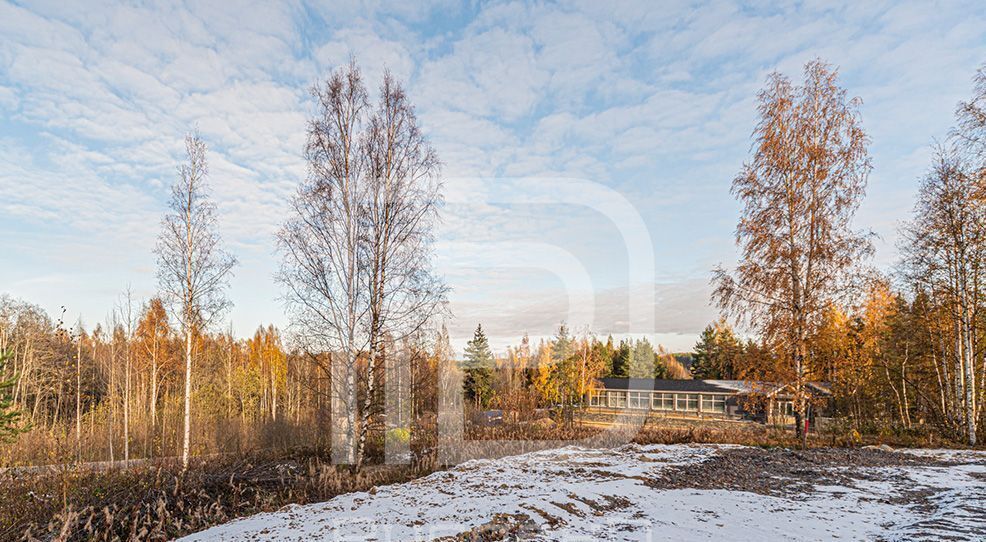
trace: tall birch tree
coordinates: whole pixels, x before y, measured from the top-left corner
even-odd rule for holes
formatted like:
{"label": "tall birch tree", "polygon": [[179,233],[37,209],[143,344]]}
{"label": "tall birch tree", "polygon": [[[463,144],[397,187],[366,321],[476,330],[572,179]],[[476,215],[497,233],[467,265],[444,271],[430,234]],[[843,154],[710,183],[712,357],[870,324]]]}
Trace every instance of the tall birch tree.
{"label": "tall birch tree", "polygon": [[948,320],[941,329],[941,372],[945,377],[943,392],[944,417],[955,431],[964,433],[969,445],[975,445],[977,424],[977,363],[984,358],[979,343],[983,329],[984,289],[986,285],[986,202],[981,195],[982,187],[973,168],[954,147],[938,149],[933,168],[921,183],[914,219],[904,230],[905,274],[919,291],[931,292],[931,298]]}
{"label": "tall birch tree", "polygon": [[196,133],[185,137],[186,162],[178,166],[178,177],[172,188],[170,211],[164,218],[157,246],[159,286],[177,321],[184,340],[184,379],[182,449],[181,455],[183,466],[188,467],[190,455],[193,340],[195,335],[206,330],[212,322],[231,305],[225,293],[236,259],[224,250],[218,230],[214,204],[210,199],[208,181],[207,146]]}
{"label": "tall birch tree", "polygon": [[414,110],[402,88],[389,73],[383,76],[377,107],[372,107],[361,72],[354,61],[312,89],[317,109],[309,122],[306,154],[309,174],[292,201],[291,214],[277,236],[284,259],[279,278],[286,288],[296,338],[319,364],[330,359],[335,459],[361,467],[367,434],[380,404],[376,379],[387,342],[398,342],[419,332],[442,306],[446,289],[431,271],[432,233],[441,201],[438,157],[418,127]]}
{"label": "tall birch tree", "polygon": [[858,98],[849,99],[838,83],[836,70],[819,59],[805,64],[803,85],[797,86],[782,74],[773,73],[758,97],[759,121],[754,131],[753,156],[733,182],[732,191],[743,206],[735,237],[742,254],[733,273],[719,267],[714,272],[714,300],[725,312],[751,324],[770,342],[781,345],[785,361],[784,379],[793,386],[797,430],[806,446],[803,421],[808,413],[809,341],[821,324],[825,309],[842,297],[850,270],[873,251],[868,238],[852,229],[852,220],[863,196],[871,165],[867,149],[868,139],[861,125]]}
{"label": "tall birch tree", "polygon": [[356,367],[360,354],[368,345],[365,323],[368,310],[366,280],[366,251],[361,247],[368,235],[366,223],[361,214],[368,187],[365,181],[366,158],[360,151],[360,139],[369,103],[361,73],[353,62],[348,68],[333,73],[323,85],[315,84],[311,91],[317,107],[308,123],[305,153],[309,173],[291,202],[289,216],[276,236],[283,260],[278,278],[284,287],[295,340],[324,374],[330,375],[328,390],[332,411],[333,461],[350,464],[356,463]]}

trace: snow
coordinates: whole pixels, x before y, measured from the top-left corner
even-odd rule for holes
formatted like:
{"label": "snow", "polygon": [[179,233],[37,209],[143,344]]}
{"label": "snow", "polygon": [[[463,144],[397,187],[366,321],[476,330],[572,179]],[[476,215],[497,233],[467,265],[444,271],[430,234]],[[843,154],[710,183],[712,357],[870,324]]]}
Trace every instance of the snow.
{"label": "snow", "polygon": [[[342,495],[324,503],[291,507],[234,521],[187,537],[185,541],[308,540],[426,540],[455,535],[491,521],[496,513],[526,514],[539,526],[535,540],[785,540],[936,539],[948,533],[962,533],[969,539],[977,539],[977,523],[986,518],[986,454],[956,455],[942,451],[939,456],[976,460],[946,467],[916,466],[868,469],[874,474],[847,486],[816,486],[814,492],[789,498],[726,490],[654,489],[644,481],[669,466],[703,462],[726,447],[707,445],[630,445],[615,449],[588,449],[571,447],[491,460],[474,461],[404,484],[381,487],[372,495],[365,492]],[[893,498],[918,487],[928,490],[934,506],[918,509]]]}

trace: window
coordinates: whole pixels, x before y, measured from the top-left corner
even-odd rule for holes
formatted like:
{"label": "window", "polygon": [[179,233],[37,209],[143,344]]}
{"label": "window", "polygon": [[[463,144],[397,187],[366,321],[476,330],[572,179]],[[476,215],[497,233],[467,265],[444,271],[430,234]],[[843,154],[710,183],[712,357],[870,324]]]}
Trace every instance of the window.
{"label": "window", "polygon": [[604,392],[594,391],[590,393],[590,406],[596,407],[605,406]]}
{"label": "window", "polygon": [[703,412],[720,413],[725,413],[725,395],[703,395],[701,398],[701,409]]}
{"label": "window", "polygon": [[676,411],[684,411],[697,412],[699,407],[699,394],[676,394]]}
{"label": "window", "polygon": [[794,416],[793,402],[789,401],[780,401],[778,404],[779,414],[783,416]]}
{"label": "window", "polygon": [[652,408],[656,410],[665,410],[669,411],[674,409],[674,395],[669,393],[664,393],[656,392],[652,394]]}
{"label": "window", "polygon": [[627,408],[627,395],[625,392],[615,391],[608,391],[607,394],[608,407],[613,408]]}
{"label": "window", "polygon": [[649,397],[649,392],[629,392],[629,407],[632,409],[649,409],[648,401]]}

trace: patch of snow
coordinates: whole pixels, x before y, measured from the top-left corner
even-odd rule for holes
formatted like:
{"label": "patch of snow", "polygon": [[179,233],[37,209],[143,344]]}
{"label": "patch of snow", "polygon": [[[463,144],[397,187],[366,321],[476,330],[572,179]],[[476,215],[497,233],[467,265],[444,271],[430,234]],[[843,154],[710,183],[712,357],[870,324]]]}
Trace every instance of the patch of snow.
{"label": "patch of snow", "polygon": [[[982,521],[984,457],[978,456],[979,463],[946,467],[911,467],[871,469],[881,475],[852,484],[817,486],[815,493],[789,498],[726,490],[656,489],[646,483],[647,478],[669,467],[706,461],[726,446],[629,445],[614,449],[563,448],[492,460],[477,460],[404,484],[381,487],[373,495],[365,492],[342,495],[324,503],[287,507],[279,511],[241,519],[186,537],[185,541],[213,540],[234,541],[257,540],[295,541],[308,540],[426,540],[459,534],[491,521],[495,514],[526,514],[539,527],[538,540],[749,540],[890,539],[936,538],[945,533],[972,533],[960,523]],[[934,488],[935,509],[919,511],[893,498],[912,487]]]}

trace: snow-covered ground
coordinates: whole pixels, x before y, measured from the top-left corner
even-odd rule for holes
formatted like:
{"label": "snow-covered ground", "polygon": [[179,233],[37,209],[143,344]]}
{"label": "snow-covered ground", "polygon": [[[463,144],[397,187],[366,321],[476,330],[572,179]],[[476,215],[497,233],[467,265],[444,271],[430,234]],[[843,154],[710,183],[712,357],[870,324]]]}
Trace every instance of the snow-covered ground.
{"label": "snow-covered ground", "polygon": [[[415,481],[341,496],[320,504],[296,506],[231,522],[196,534],[183,540],[275,540],[282,541],[429,540],[481,529],[491,530],[483,540],[497,540],[496,532],[520,528],[527,539],[540,540],[845,540],[888,540],[939,539],[951,534],[966,540],[986,540],[986,453],[922,452],[922,456],[947,461],[949,465],[908,465],[888,467],[832,467],[833,473],[852,473],[834,486],[830,480],[815,485],[813,490],[784,495],[723,489],[696,489],[653,482],[674,469],[705,462],[736,447],[630,445],[615,449],[564,448],[493,460],[474,461]],[[496,514],[512,514],[509,518],[492,523]]]}

